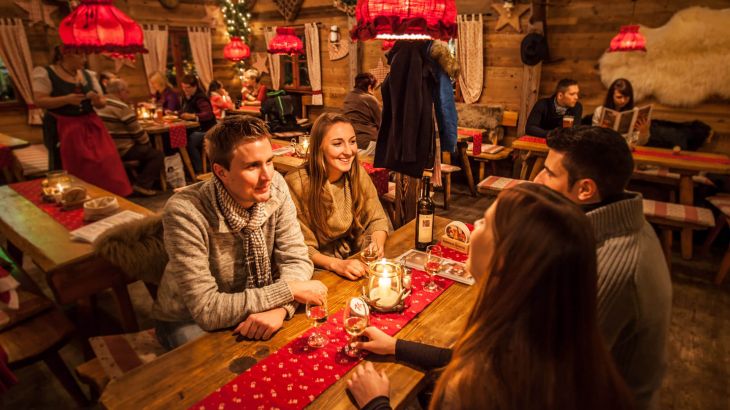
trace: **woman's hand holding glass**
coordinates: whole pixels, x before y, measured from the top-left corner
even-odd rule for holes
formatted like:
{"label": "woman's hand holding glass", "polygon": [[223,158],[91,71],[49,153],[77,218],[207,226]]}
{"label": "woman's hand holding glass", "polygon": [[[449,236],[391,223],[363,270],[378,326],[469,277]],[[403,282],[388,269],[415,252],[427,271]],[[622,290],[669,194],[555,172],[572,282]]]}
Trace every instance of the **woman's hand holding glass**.
{"label": "woman's hand holding glass", "polygon": [[314,330],[310,335],[307,342],[310,347],[320,348],[325,346],[330,341],[325,335],[320,333],[317,328],[318,328],[320,324],[326,323],[328,315],[327,297],[326,292],[320,293],[323,303],[317,303],[313,301],[306,304],[306,314],[307,318],[313,321]]}
{"label": "woman's hand holding glass", "polygon": [[341,276],[350,280],[356,280],[367,275],[367,266],[359,260],[355,259],[344,259],[333,258],[333,262],[331,263],[330,270]]}
{"label": "woman's hand holding glass", "polygon": [[397,339],[385,333],[376,327],[372,326],[368,326],[362,334],[370,340],[363,342],[357,342],[356,345],[357,349],[366,350],[381,355],[394,355],[395,353]]}

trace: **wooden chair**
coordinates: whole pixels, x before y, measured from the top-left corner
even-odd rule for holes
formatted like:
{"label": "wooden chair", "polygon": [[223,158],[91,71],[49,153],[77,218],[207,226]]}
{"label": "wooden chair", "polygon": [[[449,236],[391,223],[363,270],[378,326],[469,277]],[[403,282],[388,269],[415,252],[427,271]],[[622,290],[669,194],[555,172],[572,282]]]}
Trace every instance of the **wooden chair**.
{"label": "wooden chair", "polygon": [[[710,232],[703,246],[703,252],[706,256],[709,252],[710,247],[723,228],[729,224],[730,220],[730,194],[720,194],[706,198],[706,199],[721,212],[716,216],[714,229]],[[721,285],[730,268],[730,246],[729,246],[722,259],[719,270],[714,279],[715,284]]]}
{"label": "wooden chair", "polygon": [[[457,166],[444,163],[442,163],[440,169],[442,177],[443,189],[443,208],[448,211],[450,196],[451,198],[451,176],[453,173],[461,171],[461,168]],[[431,170],[426,170],[423,175],[427,176],[432,177],[433,173]]]}

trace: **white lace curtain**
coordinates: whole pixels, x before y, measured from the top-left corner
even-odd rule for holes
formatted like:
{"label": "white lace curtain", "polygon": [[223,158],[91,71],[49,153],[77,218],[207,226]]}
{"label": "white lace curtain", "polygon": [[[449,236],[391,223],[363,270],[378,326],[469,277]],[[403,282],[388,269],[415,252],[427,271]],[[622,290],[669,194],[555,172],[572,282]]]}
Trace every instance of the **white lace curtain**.
{"label": "white lace curtain", "polygon": [[198,76],[203,86],[206,91],[213,78],[212,44],[210,28],[206,27],[188,27],[187,30],[193,59]]}
{"label": "white lace curtain", "polygon": [[[164,74],[166,70],[168,43],[168,31],[167,26],[163,25],[143,25],[144,45],[149,53],[142,54],[145,72],[148,77],[153,73],[158,71]],[[154,93],[155,91],[148,79],[148,85],[151,93]]]}
{"label": "white lace curtain", "polygon": [[470,104],[478,101],[481,95],[483,86],[483,72],[484,68],[483,57],[483,23],[482,14],[477,15],[461,15],[457,16],[458,29],[458,45],[457,49],[459,65],[460,65],[459,81],[460,89],[464,98],[465,102]]}
{"label": "white lace curtain", "polygon": [[[272,84],[272,88],[276,90],[280,89],[280,56],[274,54],[268,53],[269,73],[271,78]],[[276,26],[270,26],[265,28],[265,40],[267,47],[270,42],[272,38],[276,35]]]}
{"label": "white lace curtain", "polygon": [[42,110],[34,106],[31,78],[31,72],[33,67],[28,43],[24,27],[21,19],[0,19],[0,56],[6,67],[13,82],[15,88],[25,101],[28,106],[28,124],[35,125],[42,124]]}
{"label": "white lace curtain", "polygon": [[310,83],[312,90],[312,105],[323,105],[321,69],[321,62],[319,32],[317,23],[305,23],[305,34],[307,61],[308,71]]}

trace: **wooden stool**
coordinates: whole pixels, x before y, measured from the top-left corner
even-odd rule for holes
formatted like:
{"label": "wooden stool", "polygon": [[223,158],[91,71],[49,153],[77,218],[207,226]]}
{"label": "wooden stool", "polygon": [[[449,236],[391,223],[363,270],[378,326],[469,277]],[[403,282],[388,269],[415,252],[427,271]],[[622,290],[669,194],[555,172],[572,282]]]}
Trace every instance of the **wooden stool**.
{"label": "wooden stool", "polygon": [[712,228],[715,224],[712,213],[709,209],[679,204],[643,199],[643,205],[644,215],[649,222],[658,226],[661,231],[661,237],[660,239],[667,263],[667,267],[671,269],[672,230],[682,230],[687,229],[696,230]]}
{"label": "wooden stool", "polygon": [[[707,198],[708,201],[720,211],[715,220],[715,226],[708,236],[703,246],[703,254],[709,254],[709,248],[723,228],[728,225],[730,214],[730,194],[719,194]],[[730,246],[729,246],[722,259],[719,270],[714,279],[715,284],[720,285],[730,269]]]}

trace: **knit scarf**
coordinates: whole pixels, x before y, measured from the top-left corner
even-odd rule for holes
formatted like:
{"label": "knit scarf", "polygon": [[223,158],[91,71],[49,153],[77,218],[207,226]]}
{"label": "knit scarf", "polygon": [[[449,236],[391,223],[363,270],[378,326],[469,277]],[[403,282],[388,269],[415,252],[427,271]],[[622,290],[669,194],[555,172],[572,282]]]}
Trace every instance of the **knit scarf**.
{"label": "knit scarf", "polygon": [[247,279],[246,288],[260,288],[272,284],[272,278],[270,261],[268,256],[267,247],[262,227],[267,220],[263,203],[255,203],[249,210],[242,207],[228,192],[218,178],[214,176],[215,192],[219,208],[232,231],[239,233],[243,241],[243,248],[245,252],[245,263],[247,271]]}

